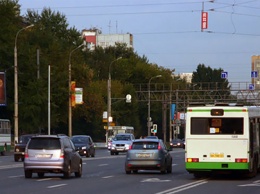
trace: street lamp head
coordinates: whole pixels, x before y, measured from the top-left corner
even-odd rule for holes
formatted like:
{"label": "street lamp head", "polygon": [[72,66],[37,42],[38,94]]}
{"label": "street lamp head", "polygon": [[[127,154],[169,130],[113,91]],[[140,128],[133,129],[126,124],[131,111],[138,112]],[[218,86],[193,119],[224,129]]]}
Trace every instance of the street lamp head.
{"label": "street lamp head", "polygon": [[34,26],[34,24],[32,24],[30,25],[24,28],[26,29],[30,28]]}
{"label": "street lamp head", "polygon": [[157,75],[156,78],[162,77],[162,75]]}

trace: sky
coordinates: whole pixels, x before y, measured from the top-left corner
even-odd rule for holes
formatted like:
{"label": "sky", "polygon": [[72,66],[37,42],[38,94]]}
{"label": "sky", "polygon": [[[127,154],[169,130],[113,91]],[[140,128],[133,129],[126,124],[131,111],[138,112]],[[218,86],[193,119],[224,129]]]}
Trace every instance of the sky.
{"label": "sky", "polygon": [[[101,0],[19,0],[21,7],[21,15],[25,15],[28,9],[36,11],[40,14],[43,8],[49,8],[53,11],[58,11],[66,16],[69,26],[74,27],[80,31],[84,29],[97,28],[101,30],[103,34],[128,33],[133,34],[133,39],[134,51],[140,56],[146,56],[150,63],[154,63],[160,66],[170,69],[175,69],[175,74],[184,73],[191,73],[196,70],[198,65],[202,64],[213,69],[222,69],[229,74],[227,78],[230,83],[251,82],[251,57],[254,55],[260,55],[260,0],[214,0],[208,1],[192,0]],[[201,31],[201,14],[202,10],[208,13],[208,28]]]}

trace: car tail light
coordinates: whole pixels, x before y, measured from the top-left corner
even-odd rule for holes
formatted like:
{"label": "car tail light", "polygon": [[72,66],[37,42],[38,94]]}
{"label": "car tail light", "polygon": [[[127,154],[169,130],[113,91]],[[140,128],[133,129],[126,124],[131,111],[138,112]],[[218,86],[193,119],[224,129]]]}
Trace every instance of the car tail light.
{"label": "car tail light", "polygon": [[190,162],[199,162],[199,158],[187,158],[187,160],[185,161]]}
{"label": "car tail light", "polygon": [[30,158],[29,157],[28,153],[25,153],[24,157],[26,158]]}
{"label": "car tail light", "polygon": [[64,153],[65,152],[61,151],[60,156],[61,159],[64,159]]}
{"label": "car tail light", "polygon": [[158,144],[158,150],[161,150],[162,148],[160,144]]}
{"label": "car tail light", "polygon": [[131,150],[133,146],[132,144],[130,145],[129,146],[129,150]]}
{"label": "car tail light", "polygon": [[248,162],[247,158],[236,158],[235,161],[237,163],[247,163]]}

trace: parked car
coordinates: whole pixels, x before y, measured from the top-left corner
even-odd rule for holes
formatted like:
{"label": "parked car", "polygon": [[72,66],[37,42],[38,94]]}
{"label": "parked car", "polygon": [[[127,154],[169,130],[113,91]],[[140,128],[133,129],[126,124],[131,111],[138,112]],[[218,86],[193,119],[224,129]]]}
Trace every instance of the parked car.
{"label": "parked car", "polygon": [[134,141],[130,149],[128,150],[125,161],[125,170],[126,174],[130,174],[132,171],[137,174],[138,170],[158,170],[162,173],[166,173],[164,172],[171,173],[172,171],[172,158],[166,146],[161,139],[139,139]]}
{"label": "parked car", "polygon": [[184,143],[183,142],[181,139],[173,139],[170,143],[170,147],[173,148],[183,148],[184,147]]}
{"label": "parked car", "polygon": [[73,144],[68,136],[62,135],[61,136],[57,135],[41,135],[32,137],[27,144],[25,152],[24,166],[24,170],[25,178],[31,178],[33,173],[37,173],[39,177],[44,177],[44,173],[62,173],[65,178],[70,178],[71,173],[75,173],[75,177],[82,177],[82,158],[76,150]]}
{"label": "parked car", "polygon": [[34,134],[25,134],[27,135],[23,135],[19,136],[18,141],[19,142],[15,142],[14,153],[14,161],[17,162],[21,159],[21,161],[24,161],[24,158],[25,148],[28,142],[33,135],[34,137]]}
{"label": "parked car", "polygon": [[91,137],[87,135],[76,135],[71,137],[71,141],[72,141],[76,149],[82,157],[83,156],[90,157],[95,157],[95,145]]}
{"label": "parked car", "polygon": [[112,140],[110,151],[111,156],[112,155],[116,154],[117,156],[119,153],[120,152],[127,152],[132,144],[132,143],[135,139],[134,135],[130,133],[118,133]]}

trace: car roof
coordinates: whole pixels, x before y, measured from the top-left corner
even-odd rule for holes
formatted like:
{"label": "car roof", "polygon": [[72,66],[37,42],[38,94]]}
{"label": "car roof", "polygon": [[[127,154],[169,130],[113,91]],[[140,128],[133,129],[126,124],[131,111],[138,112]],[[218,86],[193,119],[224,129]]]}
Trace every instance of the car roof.
{"label": "car roof", "polygon": [[40,138],[60,138],[69,137],[65,135],[37,135],[32,137],[33,139]]}
{"label": "car roof", "polygon": [[24,135],[20,135],[20,137],[25,137],[29,136],[30,137],[38,135],[36,134],[22,134]]}
{"label": "car roof", "polygon": [[159,139],[150,139],[146,138],[148,139],[137,139],[133,141],[135,142],[160,142],[163,140]]}
{"label": "car roof", "polygon": [[71,137],[91,137],[88,135],[74,135]]}
{"label": "car roof", "polygon": [[119,134],[115,134],[118,135],[134,135],[131,133],[117,133]]}

